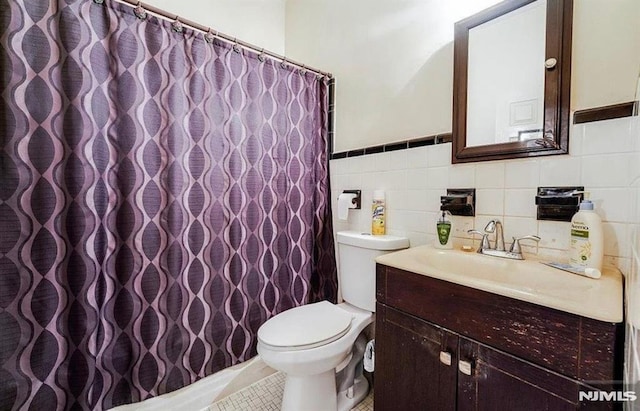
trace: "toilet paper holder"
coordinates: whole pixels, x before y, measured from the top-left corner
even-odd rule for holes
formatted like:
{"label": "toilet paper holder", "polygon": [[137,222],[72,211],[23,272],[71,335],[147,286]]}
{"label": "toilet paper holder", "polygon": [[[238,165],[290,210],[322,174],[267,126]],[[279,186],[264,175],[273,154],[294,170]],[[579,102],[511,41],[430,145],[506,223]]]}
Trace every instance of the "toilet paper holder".
{"label": "toilet paper holder", "polygon": [[343,193],[351,194],[355,194],[357,196],[356,197],[352,199],[352,204],[356,205],[351,209],[361,209],[361,190],[343,190]]}

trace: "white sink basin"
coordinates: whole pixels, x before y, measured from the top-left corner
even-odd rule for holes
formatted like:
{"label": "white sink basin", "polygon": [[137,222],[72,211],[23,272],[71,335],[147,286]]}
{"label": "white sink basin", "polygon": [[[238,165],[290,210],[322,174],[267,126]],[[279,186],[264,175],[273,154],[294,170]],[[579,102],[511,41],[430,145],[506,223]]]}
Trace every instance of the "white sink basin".
{"label": "white sink basin", "polygon": [[623,318],[622,287],[622,275],[615,267],[604,267],[601,279],[593,279],[566,272],[549,267],[536,260],[511,260],[456,250],[442,250],[427,246],[421,246],[377,257],[376,262],[389,266],[474,288],[606,322],[621,322]]}

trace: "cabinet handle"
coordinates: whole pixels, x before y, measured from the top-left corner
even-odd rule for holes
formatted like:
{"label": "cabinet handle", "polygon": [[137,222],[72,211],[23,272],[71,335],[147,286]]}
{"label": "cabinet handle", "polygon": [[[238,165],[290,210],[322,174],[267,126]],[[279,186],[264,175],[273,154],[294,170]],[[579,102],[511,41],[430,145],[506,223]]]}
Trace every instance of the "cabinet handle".
{"label": "cabinet handle", "polygon": [[439,356],[440,362],[448,366],[450,366],[452,362],[452,357],[451,353],[445,351],[441,351]]}
{"label": "cabinet handle", "polygon": [[473,366],[472,362],[468,361],[459,361],[458,366],[459,371],[468,376],[472,375],[473,370]]}

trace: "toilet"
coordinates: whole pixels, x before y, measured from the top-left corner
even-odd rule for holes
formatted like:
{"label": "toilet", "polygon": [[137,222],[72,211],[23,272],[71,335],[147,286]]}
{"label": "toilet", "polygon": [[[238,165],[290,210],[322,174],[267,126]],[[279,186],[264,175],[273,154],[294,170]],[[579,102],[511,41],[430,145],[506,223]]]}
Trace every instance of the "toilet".
{"label": "toilet", "polygon": [[[407,238],[386,235],[374,236],[357,232],[343,231],[337,233],[338,263],[338,278],[344,302],[336,305],[325,301],[293,308],[283,312],[266,321],[258,330],[257,351],[267,365],[286,374],[282,406],[283,411],[311,410],[316,411],[338,411],[349,410],[365,397],[369,389],[365,378],[356,378],[348,384],[349,388],[337,393],[336,372],[350,366],[355,367],[358,359],[351,361],[351,354],[357,339],[366,326],[373,322],[375,309],[375,258],[383,254],[409,247],[409,242]],[[345,386],[343,381],[340,386]]]}

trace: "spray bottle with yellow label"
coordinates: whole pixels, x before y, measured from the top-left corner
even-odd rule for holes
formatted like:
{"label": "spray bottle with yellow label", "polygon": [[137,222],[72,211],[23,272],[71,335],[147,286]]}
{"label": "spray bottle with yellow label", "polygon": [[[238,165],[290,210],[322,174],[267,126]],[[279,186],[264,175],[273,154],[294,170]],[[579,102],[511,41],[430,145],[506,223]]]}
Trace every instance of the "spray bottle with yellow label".
{"label": "spray bottle with yellow label", "polygon": [[383,190],[375,190],[373,194],[372,211],[372,226],[371,235],[384,235],[386,232],[386,220],[385,222],[386,215],[385,198],[385,194]]}

